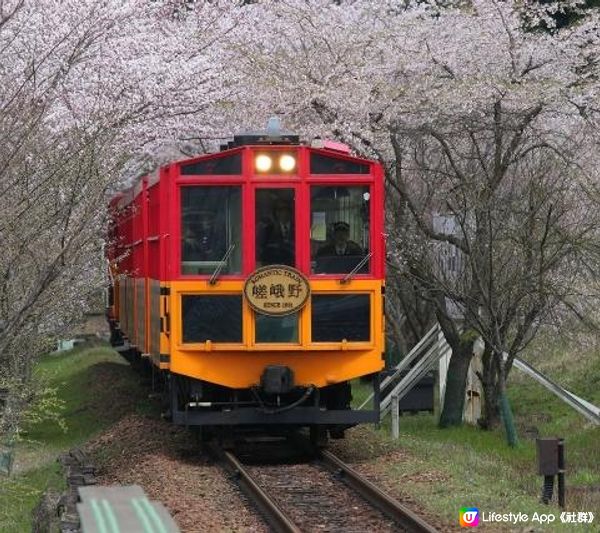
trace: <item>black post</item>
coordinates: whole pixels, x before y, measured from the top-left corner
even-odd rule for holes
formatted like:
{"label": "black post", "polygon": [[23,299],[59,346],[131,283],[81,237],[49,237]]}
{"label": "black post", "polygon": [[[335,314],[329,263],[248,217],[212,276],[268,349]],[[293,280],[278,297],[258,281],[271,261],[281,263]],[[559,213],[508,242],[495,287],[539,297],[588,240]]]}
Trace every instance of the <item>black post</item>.
{"label": "black post", "polygon": [[560,507],[563,508],[565,507],[565,464],[564,443],[564,439],[560,438],[558,441],[558,502]]}
{"label": "black post", "polygon": [[542,503],[547,504],[552,500],[554,489],[554,475],[545,475],[543,484],[542,493],[542,498],[541,496]]}
{"label": "black post", "polygon": [[560,473],[560,462],[559,458],[560,452],[559,443],[561,440],[557,438],[537,438],[536,443],[538,466],[538,473],[544,477],[541,499],[543,503],[548,504],[552,499],[554,488],[554,477]]}

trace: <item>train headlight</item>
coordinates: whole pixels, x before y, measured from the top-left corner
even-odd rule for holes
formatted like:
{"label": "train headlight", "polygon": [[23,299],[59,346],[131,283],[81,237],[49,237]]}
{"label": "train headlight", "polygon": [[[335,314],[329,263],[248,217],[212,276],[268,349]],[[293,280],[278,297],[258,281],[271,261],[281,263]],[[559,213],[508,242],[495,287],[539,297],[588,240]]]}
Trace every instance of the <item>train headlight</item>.
{"label": "train headlight", "polygon": [[279,166],[282,171],[287,172],[291,172],[296,166],[296,159],[292,155],[286,154],[282,154],[279,159]]}
{"label": "train headlight", "polygon": [[255,162],[255,167],[257,171],[262,172],[267,172],[271,169],[273,162],[270,156],[264,154],[256,155]]}

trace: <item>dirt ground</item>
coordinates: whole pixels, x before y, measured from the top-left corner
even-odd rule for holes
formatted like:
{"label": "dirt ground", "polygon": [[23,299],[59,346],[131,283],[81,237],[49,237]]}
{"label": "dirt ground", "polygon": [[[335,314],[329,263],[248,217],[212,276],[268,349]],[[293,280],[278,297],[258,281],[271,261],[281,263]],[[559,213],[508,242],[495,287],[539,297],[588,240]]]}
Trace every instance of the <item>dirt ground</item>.
{"label": "dirt ground", "polygon": [[[161,501],[168,509],[184,532],[229,531],[267,532],[263,522],[243,495],[228,478],[221,468],[205,455],[201,454],[192,434],[187,430],[173,426],[169,422],[131,413],[87,444],[86,449],[99,469],[98,481],[103,484],[139,484],[151,498]],[[412,509],[441,531],[459,531],[458,527],[453,527],[426,513],[413,498],[403,493],[400,486],[386,480],[385,471],[390,462],[411,460],[403,451],[361,446],[361,434],[368,429],[355,428],[346,440],[332,442],[331,449],[360,472]],[[443,474],[436,471],[422,471],[419,481],[426,483],[443,481]]]}
{"label": "dirt ground", "polygon": [[[110,407],[102,402],[105,416],[108,407],[111,417],[118,420],[86,444],[85,449],[97,469],[98,482],[102,484],[139,484],[150,498],[160,501],[166,506],[183,532],[188,533],[222,531],[265,532],[267,528],[259,515],[223,470],[201,451],[193,433],[159,418],[158,399],[146,399],[148,392],[144,387],[134,392],[116,374],[131,372],[128,366],[114,365],[97,372],[92,387],[100,391],[112,390]],[[359,427],[347,432],[347,439],[331,442],[330,449],[378,485],[382,487],[441,531],[457,531],[457,529],[424,512],[413,498],[402,492],[402,487],[386,478],[386,470],[391,462],[414,460],[408,453],[370,438],[370,428]],[[419,472],[419,481],[426,483],[443,481],[443,473],[436,471]]]}
{"label": "dirt ground", "polygon": [[183,532],[189,533],[219,531],[237,531],[260,532],[267,531],[261,519],[249,506],[243,496],[227,478],[219,466],[215,465],[204,455],[199,454],[193,436],[186,430],[175,427],[164,421],[133,414],[124,418],[105,432],[89,442],[85,448],[98,468],[98,482],[104,484],[139,484],[151,499],[161,501],[168,509]]}

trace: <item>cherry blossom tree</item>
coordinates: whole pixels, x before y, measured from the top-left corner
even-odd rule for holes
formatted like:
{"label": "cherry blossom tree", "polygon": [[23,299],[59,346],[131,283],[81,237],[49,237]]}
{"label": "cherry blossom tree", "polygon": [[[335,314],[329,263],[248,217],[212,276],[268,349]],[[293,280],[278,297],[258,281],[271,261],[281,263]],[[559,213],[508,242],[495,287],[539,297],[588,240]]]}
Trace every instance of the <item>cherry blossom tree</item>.
{"label": "cherry blossom tree", "polygon": [[[446,2],[442,7],[433,2],[376,3],[285,0],[256,5],[257,37],[245,36],[244,47],[239,46],[239,61],[247,76],[255,76],[260,101],[255,104],[256,113],[262,113],[265,102],[307,134],[341,136],[359,152],[377,157],[385,164],[389,195],[399,211],[390,219],[389,263],[418,283],[431,303],[453,352],[441,425],[461,423],[466,373],[477,334],[485,340],[483,381],[486,403],[484,425],[494,425],[503,406],[509,420],[504,390],[513,358],[525,347],[540,325],[559,309],[576,309],[585,302],[583,287],[596,264],[599,221],[592,194],[598,184],[598,14],[595,10],[581,11],[583,17],[567,28],[556,29],[556,16],[567,4],[499,1]],[[450,273],[439,262],[451,249],[458,267]],[[567,6],[571,11],[583,7],[582,2],[572,1]]]}
{"label": "cherry blossom tree", "polygon": [[216,109],[240,87],[234,74],[222,81],[223,39],[240,25],[241,15],[236,2],[215,1],[184,8],[187,2],[53,1],[4,0],[0,5],[0,208],[0,387],[5,397],[0,422],[0,432],[11,432],[17,427],[21,411],[36,391],[31,388],[34,364],[39,354],[49,349],[49,340],[59,334],[85,310],[88,295],[105,284],[102,252],[108,191],[120,188],[126,181],[162,159],[182,156],[181,148],[224,129]]}
{"label": "cherry blossom tree", "polygon": [[[11,391],[16,409],[4,409],[3,428],[14,427],[27,392],[36,356],[45,349],[45,341],[80,314],[87,294],[103,284],[102,248],[107,194],[160,163],[208,149],[235,131],[254,128],[275,113],[306,137],[317,135],[341,138],[362,154],[378,158],[385,166],[389,195],[389,262],[399,283],[389,292],[426,300],[420,311],[433,309],[453,350],[442,425],[459,423],[464,397],[464,379],[474,337],[481,334],[486,346],[482,378],[486,394],[486,420],[491,426],[497,419],[511,363],[544,321],[563,308],[582,314],[587,281],[596,265],[598,180],[598,13],[580,1],[541,3],[530,1],[361,2],[356,0],[168,1],[51,1],[6,0],[0,3],[0,180],[0,387]],[[409,324],[414,331],[427,326],[427,317],[395,314],[396,324]],[[450,256],[456,258],[452,270],[439,261]],[[576,20],[568,27],[561,21],[563,13]]]}

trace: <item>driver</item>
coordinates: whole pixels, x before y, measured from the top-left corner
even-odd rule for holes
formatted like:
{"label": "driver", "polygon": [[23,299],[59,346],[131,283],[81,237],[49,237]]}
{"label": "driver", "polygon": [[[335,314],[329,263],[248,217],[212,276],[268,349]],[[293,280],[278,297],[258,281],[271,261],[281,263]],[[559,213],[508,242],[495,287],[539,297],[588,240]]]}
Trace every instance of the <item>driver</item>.
{"label": "driver", "polygon": [[333,224],[333,240],[322,246],[317,252],[317,257],[334,256],[357,256],[364,255],[362,248],[355,242],[349,239],[350,227],[348,223],[343,221],[338,221]]}

